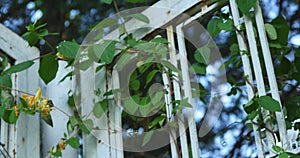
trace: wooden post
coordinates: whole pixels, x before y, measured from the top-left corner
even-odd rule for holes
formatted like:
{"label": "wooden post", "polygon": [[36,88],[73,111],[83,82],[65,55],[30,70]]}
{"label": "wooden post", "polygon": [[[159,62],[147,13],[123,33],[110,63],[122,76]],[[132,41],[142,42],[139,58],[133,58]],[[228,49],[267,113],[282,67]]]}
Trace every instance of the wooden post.
{"label": "wooden post", "polygon": [[[1,143],[5,144],[5,148],[7,149],[11,157],[21,158],[25,157],[40,158],[40,122],[39,115],[31,116],[21,114],[16,124],[14,125],[10,125],[1,120]],[[7,55],[15,60],[15,64],[25,61],[33,59],[39,57],[39,52],[37,48],[28,46],[28,43],[16,34],[1,24],[0,25],[0,47]],[[35,64],[26,70],[12,75],[13,80],[13,88],[27,92],[34,95],[39,85],[39,76],[38,74],[39,60],[34,60]],[[12,91],[16,98],[22,94]]]}

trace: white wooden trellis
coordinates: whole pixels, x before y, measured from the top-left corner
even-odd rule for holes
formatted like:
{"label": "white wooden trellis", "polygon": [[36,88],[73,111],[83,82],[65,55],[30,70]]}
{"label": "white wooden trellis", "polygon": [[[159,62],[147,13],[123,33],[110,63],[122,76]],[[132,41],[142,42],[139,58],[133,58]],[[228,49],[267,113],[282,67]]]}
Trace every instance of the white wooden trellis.
{"label": "white wooden trellis", "polygon": [[[237,32],[238,43],[241,50],[247,50],[246,45],[249,45],[251,57],[254,67],[253,67],[258,88],[258,92],[260,96],[266,95],[264,82],[263,80],[260,63],[258,56],[257,44],[255,40],[252,21],[253,20],[246,16],[240,18],[238,9],[235,0],[230,0],[230,6],[234,23],[237,29],[244,22],[246,26],[246,32]],[[153,7],[165,7],[171,9],[164,12],[155,11],[150,8],[143,11],[143,14],[147,16],[150,20],[155,21],[153,25],[157,28],[163,25],[168,25],[168,22],[175,18],[185,10],[198,2],[193,1],[185,1],[183,6],[182,1],[163,1],[163,0],[153,5]],[[258,1],[255,7],[255,18],[257,26],[256,27],[258,31],[260,43],[262,44],[262,50],[263,54],[272,95],[273,98],[280,102],[279,94],[278,90],[269,48],[264,28],[264,24],[260,7]],[[276,112],[276,117],[279,129],[280,143],[273,139],[272,133],[266,133],[268,142],[268,148],[272,153],[272,146],[280,144],[285,149],[290,150],[289,142],[287,137],[287,131],[285,125],[283,112]],[[185,44],[183,39],[184,35],[181,28],[193,20],[198,18],[219,6],[220,4],[216,3],[208,7],[204,6],[201,11],[191,18],[176,26],[177,40],[179,48],[179,52],[185,55]],[[174,26],[171,25],[167,27],[167,37],[168,37],[170,53],[170,61],[175,65],[177,65],[176,56],[172,50],[173,50],[175,46],[173,34],[172,34]],[[258,127],[254,124],[255,140],[259,157],[264,157],[264,144],[259,132],[257,131]],[[190,136],[192,139],[192,145],[193,157],[199,157],[199,153],[196,130],[191,123],[190,130]],[[250,61],[246,54],[241,54],[242,60],[244,66],[245,74],[250,82],[253,83],[253,76],[251,72]],[[182,157],[188,157],[188,151],[186,146],[187,142],[186,135],[182,134],[180,138],[182,150]],[[134,29],[136,28],[143,27],[143,24],[137,21],[132,20],[125,24],[126,28]],[[267,116],[268,111],[262,111],[264,115],[266,124],[269,129],[273,129]],[[247,91],[250,100],[254,95],[251,86],[247,82]],[[172,157],[178,157],[174,145],[171,140],[170,145],[171,145]],[[107,35],[104,39],[111,39],[118,34],[117,30]],[[184,86],[186,96],[190,96],[188,81]],[[183,58],[181,61],[181,68],[184,72],[186,65]],[[248,39],[248,43],[244,43],[243,36],[246,35]],[[138,36],[138,38],[142,38],[144,35],[153,31],[153,29],[146,33]],[[180,6],[180,11],[175,13],[171,11],[178,9],[177,6]],[[175,83],[173,83],[175,89],[181,88]],[[179,93],[175,93],[175,98],[180,98]],[[122,140],[118,143],[122,144]],[[183,130],[180,127],[179,130]]]}
{"label": "white wooden trellis", "polygon": [[[123,144],[121,136],[114,136],[110,133],[111,129],[111,126],[107,119],[112,120],[118,120],[116,126],[121,127],[121,121],[120,108],[112,103],[110,109],[114,109],[116,111],[109,111],[109,116],[95,125],[99,125],[101,129],[109,129],[109,130],[96,133],[107,138],[103,141],[107,143],[106,144],[99,142],[95,136],[87,135],[83,135],[83,147],[84,151],[83,155],[86,157],[97,157],[102,156],[114,158],[115,157],[119,158],[123,157],[122,151],[110,146],[117,144]],[[177,1],[161,0],[149,8],[141,12],[151,20],[151,29],[147,32],[137,35],[136,38],[141,38],[155,29],[167,24],[174,19],[181,15],[185,11],[189,9],[193,6],[201,3],[201,1]],[[189,102],[191,102],[192,95],[190,85],[190,80],[188,77],[188,62],[186,58],[180,58],[178,54],[175,54],[175,44],[173,32],[173,27],[170,23],[167,29],[167,37],[170,42],[169,46],[170,52],[170,62],[175,65],[180,64],[181,70],[184,76],[183,83],[184,88],[182,88],[184,92],[184,96],[189,98]],[[189,130],[190,135],[186,136],[184,124],[179,123],[181,150],[181,157],[189,157],[187,137],[189,137],[191,141],[192,153],[192,157],[200,157],[200,151],[198,141],[197,130],[193,116],[188,118]],[[92,77],[86,78],[86,76],[94,76],[95,69],[97,65],[93,65],[92,67],[85,71],[80,72],[80,76],[85,79],[80,80],[81,105],[92,105],[96,99],[94,92],[92,91],[95,87],[95,78]],[[184,40],[183,27],[198,18],[221,6],[224,2],[222,3],[216,3],[209,7],[204,6],[200,12],[186,21],[182,21],[182,23],[176,27],[177,38],[179,45],[179,54],[182,56],[186,56],[185,44]],[[133,30],[146,27],[144,23],[135,20],[131,20],[124,25],[129,30]],[[113,89],[118,88],[118,79],[117,74],[114,70],[107,78],[109,82],[113,81],[113,84],[109,84],[109,89]],[[175,98],[178,99],[183,99],[180,93],[181,88],[174,80]],[[173,158],[179,157],[172,139],[170,137],[171,154]],[[118,36],[118,30],[114,30],[103,38],[106,40],[113,39]],[[83,115],[92,110],[91,107],[82,107]],[[165,85],[169,84],[165,76],[163,74],[164,83]],[[166,96],[166,100],[170,100],[170,96]],[[102,72],[103,77],[105,77],[105,72]],[[168,118],[173,116],[167,114]],[[169,108],[167,107],[167,111],[172,110]],[[166,9],[156,9],[158,8],[168,8]],[[183,117],[180,113],[178,117]]]}
{"label": "white wooden trellis", "polygon": [[[261,9],[258,0],[254,7],[254,12],[255,18],[251,19],[250,17],[245,15],[242,17],[240,17],[237,5],[235,0],[229,0],[232,15],[235,27],[239,30],[241,26],[244,22],[246,28],[246,32],[240,31],[236,31],[239,46],[240,50],[245,50],[250,52],[251,60],[253,67],[251,67],[249,57],[245,54],[241,53],[242,60],[245,72],[245,76],[247,76],[250,83],[246,83],[248,96],[249,99],[253,99],[254,95],[250,84],[254,85],[253,84],[253,78],[255,77],[259,96],[263,96],[266,95],[266,91],[262,72],[262,68],[260,64],[260,60],[258,56],[258,48],[257,42],[254,35],[254,27],[257,28],[259,41],[261,45],[262,52],[267,74],[268,81],[272,97],[280,103],[281,112],[275,112],[277,123],[277,128],[279,132],[280,142],[278,142],[277,136],[273,137],[272,133],[266,131],[267,141],[268,139],[267,146],[266,144],[261,136],[261,134],[258,130],[258,126],[254,123],[253,125],[253,129],[255,137],[255,141],[257,149],[258,157],[261,158],[265,157],[265,148],[271,153],[267,156],[273,156],[277,153],[271,148],[275,145],[282,147],[285,150],[294,153],[299,153],[299,149],[298,144],[295,149],[291,146],[291,143],[295,143],[296,139],[295,138],[299,137],[299,131],[292,129],[287,130],[286,127],[284,116],[279,93],[272,59],[265,30],[263,18]],[[263,116],[266,127],[270,129],[274,129],[270,122],[269,110],[262,110]],[[253,25],[252,20],[256,20],[256,27]],[[252,74],[252,70],[254,70],[254,77]],[[246,45],[250,46],[248,51],[248,49]],[[257,117],[253,120],[256,121]],[[244,40],[246,36],[247,40]]]}
{"label": "white wooden trellis", "polygon": [[[21,158],[26,157],[31,157],[36,158],[40,157],[40,120],[38,115],[32,116],[21,114],[16,124],[14,125],[10,125],[1,120],[1,136],[0,140],[2,144],[5,144],[5,147],[11,157]],[[0,25],[0,49],[9,57],[15,60],[15,63],[10,64],[16,64],[25,61],[33,59],[39,57],[39,52],[37,48],[28,46],[28,43],[16,34],[1,24]],[[36,90],[39,85],[39,80],[38,71],[39,61],[37,60],[30,68],[24,71],[12,75],[13,87],[14,89],[18,89],[35,95]],[[12,90],[13,96],[19,96],[18,92]]]}

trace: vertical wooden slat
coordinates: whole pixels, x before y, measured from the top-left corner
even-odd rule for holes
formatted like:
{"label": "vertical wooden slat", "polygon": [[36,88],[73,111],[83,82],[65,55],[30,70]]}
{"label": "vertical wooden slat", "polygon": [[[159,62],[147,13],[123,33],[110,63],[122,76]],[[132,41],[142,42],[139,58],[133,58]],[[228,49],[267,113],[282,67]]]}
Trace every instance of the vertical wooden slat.
{"label": "vertical wooden slat", "polygon": [[[113,158],[122,158],[123,156],[123,152],[122,129],[121,114],[120,99],[117,95],[119,94],[117,93],[116,92],[115,96],[110,96],[109,107],[109,135],[110,141],[109,139],[110,145],[110,157]],[[110,83],[108,85],[109,90],[119,89],[120,88],[119,77],[117,70],[113,70],[111,75],[109,75],[106,77],[108,81],[106,82]]]}
{"label": "vertical wooden slat", "polygon": [[[163,80],[164,88],[166,91],[165,98],[166,110],[166,114],[168,122],[168,123],[173,121],[174,120],[172,114],[172,108],[173,110],[172,104],[172,100],[170,88],[169,88],[171,83],[169,82],[169,78],[166,73],[164,73],[162,74]],[[171,151],[171,154],[172,158],[178,158],[178,154],[177,152],[176,145],[177,141],[176,136],[174,129],[170,128],[168,129],[169,135]]]}
{"label": "vertical wooden slat", "polygon": [[[111,146],[113,147],[116,153],[116,158],[123,158],[124,156],[123,150],[123,146],[122,129],[123,131],[122,124],[122,120],[121,116],[122,116],[120,95],[119,93],[115,93],[114,96],[114,116],[115,118],[113,124],[114,122],[114,129],[113,129],[115,132],[115,146]],[[115,89],[119,89],[120,87],[119,76],[118,71],[114,70],[113,70],[111,79],[113,82],[112,86],[114,90]]]}
{"label": "vertical wooden slat", "polygon": [[258,0],[255,6],[255,16],[260,43],[262,48],[263,56],[265,61],[265,65],[266,69],[272,97],[280,103],[281,111],[275,113],[277,121],[279,132],[281,142],[284,149],[288,147],[289,145],[287,140],[286,125],[285,121],[282,107],[276,78],[271,55],[268,42],[264,25],[264,23],[261,9],[259,5],[259,1]]}
{"label": "vertical wooden slat", "polygon": [[[81,97],[80,107],[81,113],[82,115],[86,115],[93,110],[94,101],[96,97],[95,96],[94,92],[95,84],[95,65],[92,65],[90,68],[85,71],[80,71],[80,87],[81,87],[80,91]],[[97,139],[94,135],[90,134],[84,134],[84,132],[82,137],[83,141],[83,157],[97,157]]]}
{"label": "vertical wooden slat", "polygon": [[[189,155],[188,150],[188,145],[187,147],[188,141],[187,143],[186,128],[184,122],[183,123],[184,119],[182,112],[183,111],[178,111],[177,115],[178,117],[179,134],[180,138],[180,144],[181,148],[182,158],[188,158]],[[173,26],[171,25],[167,27],[167,36],[169,43],[169,48],[170,62],[177,68],[178,68],[177,61],[175,45],[174,34]],[[174,99],[177,100],[181,100],[181,95],[179,83],[177,81],[173,80],[172,84],[173,84],[174,95]],[[174,76],[178,76],[178,73],[174,72]]]}
{"label": "vertical wooden slat", "polygon": [[[252,73],[249,59],[247,55],[241,52],[241,57],[244,69],[245,75],[250,83],[246,82],[247,93],[248,95],[248,100],[250,100],[254,97],[254,93],[252,89],[250,84],[253,84],[253,77]],[[251,124],[253,125],[253,129],[258,156],[259,158],[263,158],[264,156],[264,151],[260,135],[260,132],[258,131],[259,127],[255,124]],[[240,23],[240,17],[237,5],[235,1],[236,0],[230,0],[230,7],[233,19],[234,25],[237,29],[240,29],[241,24]],[[238,40],[239,49],[242,50],[248,50],[246,44],[244,40],[243,33],[238,31],[236,31],[237,40]],[[257,117],[253,120],[256,121],[257,121],[258,118]]]}
{"label": "vertical wooden slat", "polygon": [[[257,85],[258,92],[259,96],[263,96],[266,95],[265,86],[263,78],[262,70],[258,53],[257,44],[255,38],[252,20],[249,16],[244,16],[245,20],[246,33],[247,33],[248,40],[251,57],[252,62],[253,64],[253,68]],[[272,126],[269,119],[269,111],[262,109],[263,116],[266,126],[268,129],[272,129]],[[273,137],[272,133],[266,131],[266,134],[268,142],[268,146],[271,151],[273,145],[275,145],[275,141],[277,141],[273,139]]]}
{"label": "vertical wooden slat", "polygon": [[[108,119],[109,119],[106,113],[105,113],[98,119],[96,119],[96,123],[100,130],[99,130],[95,133],[94,133],[97,138],[98,138],[97,147],[97,156],[100,157],[105,157],[109,158],[110,154],[109,137],[109,132]],[[100,92],[105,92],[106,90],[107,76],[106,76],[107,74],[103,68],[96,73],[96,79],[95,83],[98,90],[98,88],[102,91]],[[98,100],[103,99],[105,98],[97,98],[96,101],[100,101]]]}
{"label": "vertical wooden slat", "polygon": [[[192,150],[192,154],[193,158],[199,158],[200,156],[200,151],[197,134],[196,124],[194,118],[194,109],[192,108],[187,108],[187,112],[193,115],[189,115],[188,118],[189,131],[191,143]],[[190,79],[188,71],[189,70],[187,58],[180,58],[180,62],[182,73],[183,81],[183,85],[182,89],[184,90],[184,97],[188,98],[188,102],[192,104],[193,106],[192,99],[192,94],[191,90]],[[182,29],[182,25],[178,25],[176,28],[177,38],[178,42],[179,54],[183,57],[187,57],[185,41],[184,40],[184,34]]]}

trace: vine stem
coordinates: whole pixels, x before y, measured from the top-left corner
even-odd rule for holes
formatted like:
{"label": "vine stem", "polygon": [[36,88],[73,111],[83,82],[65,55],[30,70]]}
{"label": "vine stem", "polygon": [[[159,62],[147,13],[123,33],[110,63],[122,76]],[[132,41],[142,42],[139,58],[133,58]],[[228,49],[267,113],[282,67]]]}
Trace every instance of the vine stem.
{"label": "vine stem", "polygon": [[23,91],[12,88],[8,87],[9,86],[0,85],[0,87],[14,91],[18,92],[23,93],[34,96],[35,95],[24,91]]}
{"label": "vine stem", "polygon": [[70,115],[60,108],[56,106],[54,106],[54,110],[55,109],[61,112],[66,115],[66,116],[71,117]]}
{"label": "vine stem", "polygon": [[33,59],[32,60],[32,61],[40,59],[49,55],[55,54],[54,50],[53,52],[48,53],[40,56]]}

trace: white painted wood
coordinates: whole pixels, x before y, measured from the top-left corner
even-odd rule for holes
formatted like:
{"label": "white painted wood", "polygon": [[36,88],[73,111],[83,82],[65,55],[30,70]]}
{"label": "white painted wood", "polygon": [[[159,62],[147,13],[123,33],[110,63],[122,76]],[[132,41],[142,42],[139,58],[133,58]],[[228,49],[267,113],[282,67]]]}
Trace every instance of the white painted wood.
{"label": "white painted wood", "polygon": [[[57,144],[64,135],[64,133],[68,133],[66,127],[70,115],[73,115],[73,111],[67,103],[68,99],[68,93],[72,87],[72,80],[68,78],[63,81],[64,82],[59,83],[60,80],[68,73],[73,70],[70,68],[65,68],[68,64],[64,61],[59,61],[59,68],[57,73],[55,79],[46,85],[41,80],[41,85],[43,96],[48,98],[53,101],[54,106],[60,109],[60,110],[54,109],[51,113],[52,118],[53,122],[53,127],[51,127],[42,121],[42,131],[41,135],[42,145],[42,157],[47,157],[49,149],[53,146]],[[72,158],[77,157],[77,150],[72,148],[69,146],[62,152],[63,158]],[[60,111],[62,110],[69,115],[69,117]]]}
{"label": "white painted wood", "polygon": [[[133,19],[125,23],[125,27],[128,31],[135,30],[139,28],[141,28],[150,27],[151,29],[144,33],[137,36],[136,38],[139,39],[150,33],[156,29],[156,28],[160,28],[164,25],[168,23],[175,18],[181,14],[185,11],[189,9],[193,6],[203,1],[204,0],[161,0],[156,3],[142,12],[141,13],[145,15],[149,18],[150,22],[150,24],[146,24],[140,21]],[[114,39],[119,36],[119,32],[117,28],[102,39]]]}
{"label": "white painted wood", "polygon": [[202,16],[207,14],[215,10],[220,7],[225,5],[225,4],[229,2],[226,1],[219,1],[207,7],[206,5],[201,8],[201,11],[191,17],[182,23],[178,25],[187,25],[196,20],[202,17]]}
{"label": "white painted wood", "polygon": [[259,5],[259,1],[258,0],[255,6],[255,16],[259,38],[262,49],[266,69],[271,93],[273,98],[279,102],[282,110],[281,112],[277,112],[275,113],[278,125],[279,133],[281,142],[284,149],[288,147],[289,146],[289,142],[287,140],[287,136],[286,125],[285,121],[282,107],[279,93],[278,88],[277,81],[275,75],[274,68],[270,51],[268,42],[264,25],[264,23],[261,9]]}
{"label": "white painted wood", "polygon": [[[109,116],[109,135],[110,141],[109,139],[110,151],[110,157],[113,158],[122,158],[123,156],[123,144],[122,132],[121,109],[120,102],[121,104],[120,98],[117,96],[110,96],[109,99],[110,99],[109,103],[109,112],[108,110]],[[113,70],[112,74],[107,74],[108,84],[109,82],[108,86],[109,90],[119,89],[120,88],[119,77],[118,73],[115,68],[115,70]],[[117,94],[119,93],[115,94],[113,95],[119,95]],[[118,99],[119,98],[119,100],[115,100]]]}
{"label": "white painted wood", "polygon": [[[258,94],[259,96],[263,96],[266,95],[265,86],[264,82],[263,77],[261,66],[258,54],[257,44],[255,38],[252,20],[250,17],[246,16],[244,16],[245,20],[246,33],[247,33],[248,40],[251,57],[253,65],[253,68],[257,84]],[[265,124],[268,129],[272,129],[272,127],[269,116],[269,111],[265,110],[262,110],[262,112]],[[272,133],[268,132],[266,132],[266,136],[268,141],[268,146],[269,150],[271,150],[273,145],[275,145],[276,141],[273,136]]]}
{"label": "white painted wood", "polygon": [[[96,146],[97,150],[97,156],[100,157],[105,157],[110,158],[110,152],[109,135],[109,131],[108,118],[106,114],[105,114],[99,119],[97,119],[97,126],[98,126],[100,130],[96,131],[98,132],[92,133],[98,138],[100,142],[98,142]],[[96,74],[95,81],[96,87],[100,89],[102,93],[106,91],[106,73],[104,69],[101,70],[99,70]],[[96,101],[99,101],[103,99],[104,98],[96,98]],[[92,86],[91,88],[93,88]]]}
{"label": "white painted wood", "polygon": [[[180,144],[181,148],[182,158],[188,158],[189,155],[188,150],[188,145],[186,133],[186,128],[184,122],[183,123],[184,119],[182,112],[183,111],[178,111],[177,114],[178,120],[177,120],[179,128]],[[169,49],[170,61],[177,69],[178,67],[178,65],[176,55],[175,43],[174,34],[174,30],[172,25],[171,25],[167,27],[167,38],[169,42],[169,46],[168,44]],[[177,81],[173,80],[172,82],[173,86],[174,96],[175,100],[181,100],[181,95],[179,83]],[[178,73],[174,72],[174,76],[178,76]]]}
{"label": "white painted wood", "polygon": [[[188,98],[189,104],[190,102],[193,106],[192,99],[192,94],[191,90],[190,79],[188,71],[189,70],[187,58],[180,58],[180,62],[183,80],[183,85],[182,89],[184,90],[184,98],[182,99]],[[196,125],[194,118],[194,115],[190,115],[189,117],[188,115],[188,121],[190,136],[191,143],[192,153],[193,158],[197,158],[200,157],[200,150],[198,140]],[[182,29],[182,25],[178,25],[176,28],[177,37],[178,43],[179,54],[184,57],[186,57],[187,56],[185,43],[184,38],[184,33]],[[187,108],[188,113],[193,114],[194,114],[194,109],[192,108]]]}
{"label": "white painted wood", "polygon": [[[116,154],[116,158],[122,158],[124,157],[123,148],[123,139],[122,134],[123,130],[122,125],[122,120],[121,115],[122,117],[121,102],[120,93],[115,93],[114,96],[114,107],[113,112],[114,110],[114,116],[113,114],[114,118],[115,116],[113,124],[115,132],[115,145],[112,147],[114,151]],[[120,87],[119,77],[118,70],[117,72],[115,68],[112,73],[112,85],[113,89],[119,89]]]}
{"label": "white painted wood", "polygon": [[[241,52],[241,57],[244,69],[245,75],[250,83],[246,82],[247,93],[248,95],[248,100],[250,100],[254,97],[254,93],[252,89],[250,84],[254,85],[253,84],[253,76],[251,71],[252,69],[251,68],[249,59],[247,55]],[[259,127],[255,124],[252,123],[255,140],[258,156],[259,158],[263,158],[264,156],[264,149],[261,141],[260,132],[258,131]],[[240,29],[240,17],[238,8],[236,3],[235,0],[230,0],[230,7],[233,19],[234,24],[237,29]],[[240,32],[236,31],[237,38],[240,51],[241,50],[246,50],[248,51],[246,44],[243,38],[243,32]],[[257,117],[253,120],[256,121],[257,121],[258,118]]]}
{"label": "white painted wood", "polygon": [[[94,93],[95,83],[95,65],[93,64],[92,66],[85,71],[80,71],[80,82],[79,80],[80,86],[81,101],[79,107],[80,105],[80,110],[82,115],[85,116],[90,113],[93,109],[94,101],[96,97]],[[83,157],[98,157],[97,154],[97,139],[94,135],[90,134],[89,135],[83,133],[82,137],[83,139]],[[105,153],[102,154],[105,155]],[[74,81],[77,82],[79,81]]]}
{"label": "white painted wood", "polygon": [[[166,73],[163,73],[162,76],[163,80],[164,88],[166,91],[165,97],[166,111],[167,121],[168,123],[174,121],[172,114],[173,107],[172,106],[172,98],[170,88],[170,84],[169,78]],[[178,158],[178,153],[176,147],[177,140],[176,138],[176,134],[174,130],[175,129],[170,128],[168,129],[169,135],[171,151],[171,154],[172,158]]]}
{"label": "white painted wood", "polygon": [[[1,120],[1,142],[8,145],[7,146],[10,156],[15,156],[16,158],[29,157],[40,157],[40,121],[38,115],[32,116],[28,116],[21,114],[16,125],[8,125]],[[1,24],[0,25],[0,48],[9,56],[15,59],[15,64],[28,60],[33,59],[39,56],[39,52],[37,48],[33,47],[29,47],[28,43],[16,34]],[[18,89],[35,95],[36,90],[38,86],[38,70],[39,62],[40,61],[36,60],[34,65],[28,69],[22,72],[17,73],[12,75],[13,81],[13,88]],[[35,153],[34,155],[31,153]]]}

